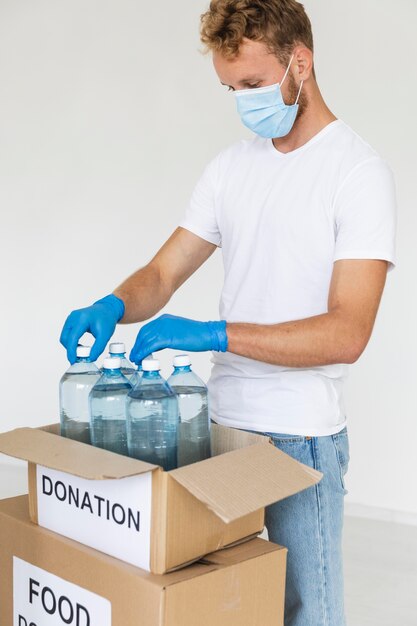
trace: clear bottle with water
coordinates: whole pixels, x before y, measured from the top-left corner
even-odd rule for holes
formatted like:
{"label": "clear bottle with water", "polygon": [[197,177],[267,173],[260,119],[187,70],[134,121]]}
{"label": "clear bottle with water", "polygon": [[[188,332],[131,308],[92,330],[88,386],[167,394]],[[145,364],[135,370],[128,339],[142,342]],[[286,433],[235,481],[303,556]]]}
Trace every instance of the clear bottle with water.
{"label": "clear bottle with water", "polygon": [[143,374],[135,388],[128,394],[127,403],[127,435],[129,456],[161,466],[167,471],[177,467],[177,435],[179,420],[178,400],[175,394],[160,374],[160,365],[157,359],[147,359],[142,362]]}
{"label": "clear bottle with water", "polygon": [[180,422],[178,442],[178,467],[203,460],[211,456],[210,431],[210,421],[208,407],[208,396],[206,384],[191,370],[191,361],[188,354],[174,356],[174,370],[167,382],[178,396],[180,416]]}
{"label": "clear bottle with water", "polygon": [[103,373],[92,389],[90,395],[91,427],[91,440],[93,445],[123,455],[128,455],[126,427],[126,402],[127,394],[133,389],[130,381],[121,373],[121,359],[114,357],[104,358]]}
{"label": "clear bottle with water", "polygon": [[96,365],[90,361],[90,347],[84,346],[78,346],[76,350],[76,362],[65,372],[60,381],[59,389],[60,403],[60,412],[61,434],[62,436],[90,444],[91,442],[90,431],[90,421],[89,394],[92,388],[99,378],[100,373]]}
{"label": "clear bottle with water", "polygon": [[137,371],[134,367],[132,363],[127,359],[126,354],[126,350],[124,342],[112,342],[109,346],[109,357],[114,358],[119,358],[121,362],[121,373],[125,376],[130,380],[135,376]]}

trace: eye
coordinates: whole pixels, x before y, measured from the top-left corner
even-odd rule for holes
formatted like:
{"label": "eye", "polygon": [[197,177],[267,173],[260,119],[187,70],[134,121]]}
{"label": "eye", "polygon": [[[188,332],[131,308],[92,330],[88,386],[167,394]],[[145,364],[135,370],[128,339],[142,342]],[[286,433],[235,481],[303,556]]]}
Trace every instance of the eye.
{"label": "eye", "polygon": [[228,86],[228,91],[234,91],[234,88],[230,86]]}
{"label": "eye", "polygon": [[259,83],[255,83],[257,84],[248,84],[248,88],[252,88],[250,89],[257,88],[259,85]]}

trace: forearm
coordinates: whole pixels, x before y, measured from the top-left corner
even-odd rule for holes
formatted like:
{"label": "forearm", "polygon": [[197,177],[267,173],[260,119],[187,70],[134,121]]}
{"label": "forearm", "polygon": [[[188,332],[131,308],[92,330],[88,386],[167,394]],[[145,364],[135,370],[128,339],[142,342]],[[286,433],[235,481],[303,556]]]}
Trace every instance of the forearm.
{"label": "forearm", "polygon": [[125,314],[119,323],[131,323],[143,321],[149,319],[161,310],[169,300],[172,294],[171,289],[164,280],[158,267],[156,264],[150,263],[136,272],[113,291],[114,295],[121,299],[124,303],[125,307]]}
{"label": "forearm", "polygon": [[337,312],[332,312],[305,319],[271,325],[262,325],[239,323],[227,323],[228,351],[246,357],[273,364],[291,367],[311,367],[339,363],[353,363],[359,356],[363,348],[362,334],[358,329],[354,329],[351,322]]}

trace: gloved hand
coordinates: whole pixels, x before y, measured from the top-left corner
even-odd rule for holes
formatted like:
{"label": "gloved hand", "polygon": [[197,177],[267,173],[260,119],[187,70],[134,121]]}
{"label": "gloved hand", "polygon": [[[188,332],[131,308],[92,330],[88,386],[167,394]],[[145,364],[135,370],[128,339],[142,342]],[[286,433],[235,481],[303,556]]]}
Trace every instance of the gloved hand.
{"label": "gloved hand", "polygon": [[67,350],[67,356],[72,365],[76,359],[76,348],[80,338],[85,332],[89,332],[95,337],[95,341],[92,347],[90,357],[91,361],[95,361],[103,351],[107,343],[113,334],[117,323],[123,317],[125,308],[122,300],[113,294],[111,294],[94,303],[92,306],[76,310],[70,313],[65,323],[60,337],[60,341]]}
{"label": "gloved hand", "polygon": [[130,354],[130,360],[137,364],[150,354],[165,348],[169,348],[187,351],[206,351],[210,350],[226,352],[228,342],[225,321],[216,321],[202,322],[165,314],[143,326],[138,335],[134,346]]}

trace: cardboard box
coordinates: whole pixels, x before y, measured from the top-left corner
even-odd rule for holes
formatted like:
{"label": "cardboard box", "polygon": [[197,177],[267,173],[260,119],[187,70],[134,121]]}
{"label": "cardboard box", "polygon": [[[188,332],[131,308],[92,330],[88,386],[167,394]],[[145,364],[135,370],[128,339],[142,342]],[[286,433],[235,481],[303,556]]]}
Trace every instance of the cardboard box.
{"label": "cardboard box", "polygon": [[238,546],[208,555],[204,561],[162,576],[149,573],[33,524],[28,516],[28,501],[26,496],[0,501],[0,626],[111,626],[220,626],[282,626],[283,619],[286,549],[261,539],[255,539]]}
{"label": "cardboard box", "polygon": [[161,574],[189,563],[206,554],[260,534],[264,524],[264,507],[313,485],[321,479],[321,473],[296,461],[273,446],[268,438],[247,432],[215,425],[212,429],[212,458],[167,472],[156,466],[59,436],[59,425],[38,429],[22,428],[0,435],[0,452],[29,461],[29,495],[31,520],[42,526],[149,571]]}

